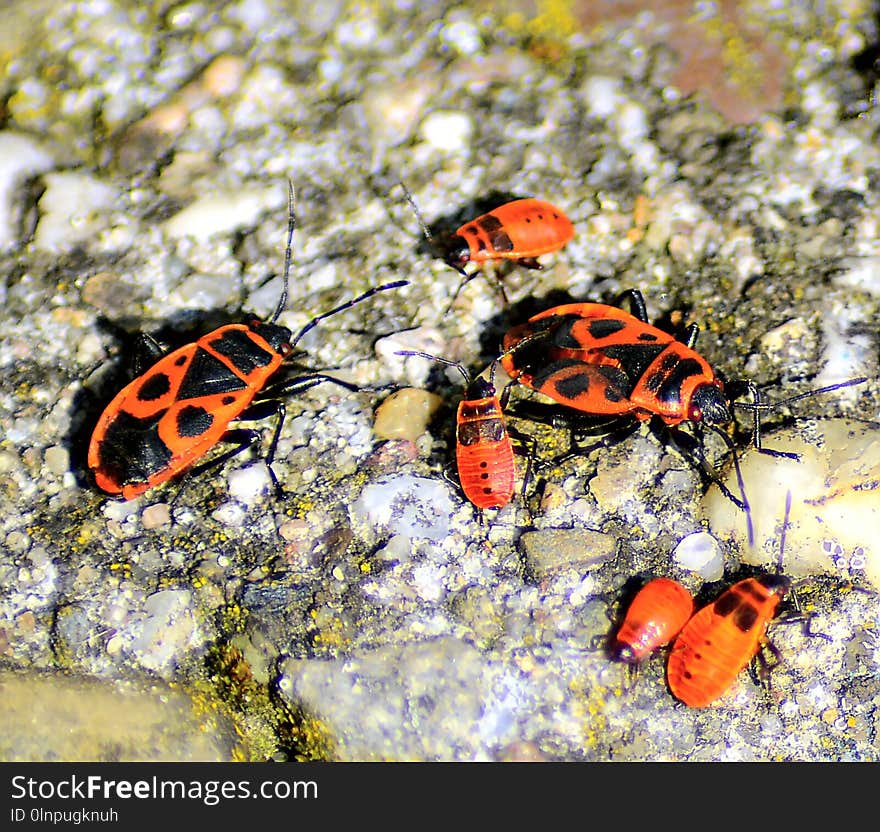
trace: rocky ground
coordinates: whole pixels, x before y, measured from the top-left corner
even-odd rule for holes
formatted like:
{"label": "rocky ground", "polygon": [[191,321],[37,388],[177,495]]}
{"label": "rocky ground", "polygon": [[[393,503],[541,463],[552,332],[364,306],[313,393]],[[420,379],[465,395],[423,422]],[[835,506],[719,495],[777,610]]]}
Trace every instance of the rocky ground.
{"label": "rocky ground", "polygon": [[[0,758],[7,760],[879,760],[880,691],[877,588],[880,584],[878,313],[880,301],[880,178],[877,7],[864,0],[816,4],[692,3],[511,3],[503,16],[488,3],[234,2],[162,6],[100,0],[6,4],[0,35],[0,367],[0,685]],[[651,319],[676,334],[699,323],[698,351],[725,377],[753,379],[769,402],[861,376],[868,380],[762,414],[765,446],[801,453],[798,463],[748,451],[752,414],[744,411],[736,435],[755,543],[749,546],[746,519],[663,430],[648,428],[569,457],[570,431],[526,417],[526,388],[512,389],[510,423],[534,450],[524,494],[481,517],[460,491],[454,469],[454,414],[464,386],[459,372],[396,352],[425,350],[479,373],[497,356],[504,331],[547,307],[580,299],[610,303],[630,287],[642,290]],[[259,447],[187,481],[164,484],[131,501],[116,501],[95,487],[87,462],[88,443],[104,407],[131,376],[140,331],[175,347],[229,322],[271,317],[280,298],[290,180],[295,185],[297,216],[288,305],[278,322],[297,332],[316,316],[383,282],[409,281],[317,323],[298,343],[301,365],[333,374],[358,390],[324,383],[290,397],[273,467],[285,493],[277,499]],[[695,710],[675,701],[666,686],[662,654],[647,662],[634,683],[600,646],[634,588],[651,575],[677,577],[705,604],[754,565],[773,570],[780,559],[819,639],[792,625],[770,629],[781,658],[768,693],[743,674],[713,706]],[[465,284],[429,248],[401,181],[435,235],[517,195],[549,199],[572,218],[576,237],[537,270],[501,267],[507,305],[491,272]],[[730,478],[727,446],[709,431],[703,438],[709,463]]]}

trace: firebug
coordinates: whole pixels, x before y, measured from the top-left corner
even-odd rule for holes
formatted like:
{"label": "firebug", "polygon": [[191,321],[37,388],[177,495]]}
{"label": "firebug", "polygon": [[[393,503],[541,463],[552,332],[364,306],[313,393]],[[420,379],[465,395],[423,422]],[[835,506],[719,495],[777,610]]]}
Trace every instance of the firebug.
{"label": "firebug", "polygon": [[[778,651],[767,638],[767,627],[779,613],[783,600],[792,588],[792,581],[780,572],[791,503],[791,493],[787,492],[784,518],[780,539],[780,553],[777,572],[744,579],[733,584],[712,603],[699,610],[683,627],[672,645],[667,662],[667,681],[674,696],[686,705],[699,708],[708,706],[728,690],[742,670],[755,660],[759,660],[767,673],[768,666],[761,650],[767,648],[779,659]],[[787,620],[809,623],[809,617],[798,614],[788,616]],[[811,632],[805,627],[806,635],[829,638],[823,634]]]}
{"label": "firebug", "polygon": [[[657,419],[671,429],[685,422],[705,426],[717,434],[734,452],[732,440],[721,427],[733,423],[734,406],[754,412],[753,444],[764,453],[789,457],[793,455],[761,447],[759,413],[786,405],[807,397],[864,382],[866,378],[851,379],[771,403],[763,402],[755,385],[748,380],[726,384],[705,358],[694,349],[700,327],[691,323],[683,341],[649,323],[644,299],[638,290],[629,290],[621,296],[629,299],[633,313],[618,306],[595,303],[574,303],[551,308],[510,329],[503,338],[502,366],[511,378],[545,395],[566,408],[591,417],[600,417],[606,426]],[[718,483],[717,476],[697,449],[703,470]],[[720,483],[723,492],[743,509],[746,497],[741,500]],[[748,392],[752,402],[733,401]]]}
{"label": "firebug", "polygon": [[[86,461],[100,490],[127,501],[187,470],[190,474],[221,463],[261,440],[258,430],[228,427],[234,421],[263,419],[275,415],[277,420],[265,458],[275,489],[281,492],[272,464],[286,412],[281,397],[328,380],[352,390],[358,388],[321,373],[310,372],[269,384],[271,378],[293,354],[298,343],[317,323],[381,292],[408,284],[404,279],[381,285],[314,317],[294,336],[290,329],[275,323],[287,305],[295,217],[293,186],[289,185],[288,227],[282,290],[278,305],[269,320],[225,325],[163,356],[121,390],[104,410],[92,433]],[[233,447],[193,468],[219,442],[231,443]]]}
{"label": "firebug", "polygon": [[672,641],[693,614],[694,602],[691,593],[679,582],[667,577],[657,577],[647,582],[637,593],[628,607],[622,623],[616,632],[611,645],[611,655],[615,660],[634,665],[641,663],[653,653]]}
{"label": "firebug", "polygon": [[492,363],[487,379],[481,375],[472,379],[466,369],[456,362],[420,351],[398,351],[399,356],[417,356],[443,363],[457,368],[465,380],[466,390],[458,406],[456,418],[456,463],[461,487],[467,499],[478,509],[501,508],[509,503],[514,493],[515,481],[514,449],[503,417],[503,402],[506,390],[499,396],[494,381],[497,360]]}
{"label": "firebug", "polygon": [[[406,198],[415,212],[428,243],[441,259],[461,274],[463,279],[453,296],[453,302],[465,284],[475,277],[488,262],[508,260],[530,269],[543,269],[537,257],[561,249],[574,237],[574,226],[566,214],[559,208],[547,201],[535,198],[525,198],[509,201],[461,225],[452,233],[438,239],[433,236],[408,190],[401,182]],[[507,299],[503,284],[499,278],[498,287],[506,304]],[[464,267],[473,262],[476,268],[470,275]]]}

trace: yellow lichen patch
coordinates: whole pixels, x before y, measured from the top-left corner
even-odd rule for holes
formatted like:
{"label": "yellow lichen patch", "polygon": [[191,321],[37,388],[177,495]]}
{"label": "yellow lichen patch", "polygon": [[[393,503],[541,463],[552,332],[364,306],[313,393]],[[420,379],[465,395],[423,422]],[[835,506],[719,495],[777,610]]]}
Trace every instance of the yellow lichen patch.
{"label": "yellow lichen patch", "polygon": [[570,681],[569,688],[575,696],[573,711],[575,716],[579,716],[583,721],[583,744],[585,750],[595,748],[601,744],[607,735],[608,721],[605,715],[609,693],[609,689],[603,685],[596,684],[594,679],[578,678]]}
{"label": "yellow lichen patch", "polygon": [[280,697],[275,696],[270,686],[257,681],[242,652],[236,647],[227,643],[219,643],[211,649],[206,658],[206,678],[202,684],[211,694],[206,701],[216,702],[217,696],[231,716],[243,741],[238,748],[240,760],[255,762],[282,758],[300,761],[330,759],[331,747],[326,728],[318,721],[293,708]]}

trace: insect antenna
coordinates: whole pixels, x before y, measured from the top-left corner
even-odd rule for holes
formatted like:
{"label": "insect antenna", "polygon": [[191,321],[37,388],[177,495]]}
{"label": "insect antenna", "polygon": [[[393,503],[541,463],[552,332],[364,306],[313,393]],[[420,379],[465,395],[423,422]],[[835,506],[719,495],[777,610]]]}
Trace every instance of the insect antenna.
{"label": "insect antenna", "polygon": [[754,531],[749,502],[746,493],[744,481],[735,444],[731,438],[718,426],[711,424],[706,424],[713,432],[720,436],[730,451],[736,475],[738,488],[742,499],[737,498],[721,480],[712,466],[707,464],[706,469],[710,477],[725,495],[725,496],[746,513],[747,538],[750,547],[754,545]]}
{"label": "insect antenna", "polygon": [[354,306],[378,293],[408,285],[409,280],[399,280],[373,287],[369,289],[360,295],[312,318],[299,332],[291,341],[291,346],[295,347],[302,338],[321,321]]}
{"label": "insect antenna", "polygon": [[797,459],[798,455],[785,452],[763,449],[761,443],[761,435],[760,414],[777,410],[800,400],[864,383],[869,380],[868,377],[857,377],[845,381],[809,390],[802,393],[772,402],[763,401],[760,393],[754,383],[750,381],[739,382],[752,397],[752,402],[732,401],[733,407],[751,411],[754,415],[754,421],[752,443],[756,448],[770,454],[783,457]]}
{"label": "insect antenna", "polygon": [[466,385],[470,383],[470,376],[466,369],[459,363],[445,358],[428,353],[420,351],[403,350],[394,352],[396,355],[405,356],[414,356],[436,361],[454,367],[459,370],[463,377]]}
{"label": "insect antenna", "polygon": [[291,180],[288,178],[288,224],[287,239],[283,272],[283,282],[281,296],[275,311],[269,320],[269,323],[275,323],[286,307],[288,297],[289,273],[292,261],[292,240],[296,222],[295,209],[295,198],[294,187]]}
{"label": "insect antenna", "polygon": [[[438,259],[447,260],[445,251],[431,232],[410,192],[401,179],[399,183],[406,199],[412,208],[428,244],[434,254]],[[449,264],[465,277],[469,277],[463,268]]]}
{"label": "insect antenna", "polygon": [[786,535],[789,526],[792,497],[790,488],[786,493],[785,507],[784,512],[783,521],[780,532],[780,537],[779,552],[777,566],[777,574],[782,574],[783,561],[783,557],[785,549]]}

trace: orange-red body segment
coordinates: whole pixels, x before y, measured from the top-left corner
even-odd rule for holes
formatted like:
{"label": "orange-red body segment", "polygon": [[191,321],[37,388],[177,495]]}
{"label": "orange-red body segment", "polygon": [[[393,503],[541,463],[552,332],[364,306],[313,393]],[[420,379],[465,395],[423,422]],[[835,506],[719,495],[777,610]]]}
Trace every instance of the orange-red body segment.
{"label": "orange-red body segment", "polygon": [[710,408],[712,422],[729,420],[729,411],[723,396],[723,386],[706,360],[689,346],[619,307],[595,303],[576,303],[550,308],[508,331],[502,343],[507,354],[501,358],[502,366],[512,378],[568,407],[593,415],[606,416],[631,416],[644,421],[658,415],[667,425],[676,425],[686,420],[699,421],[704,415],[701,403]]}
{"label": "orange-red body segment", "polygon": [[480,509],[504,507],[512,499],[515,483],[514,451],[504,423],[501,405],[498,396],[493,395],[480,398],[466,398],[459,405],[457,413],[456,450],[456,461],[461,487],[468,500]]}
{"label": "orange-red body segment", "polygon": [[697,612],[682,629],[671,648],[667,665],[667,680],[674,697],[692,707],[706,707],[724,694],[765,643],[767,626],[776,614],[789,584],[783,576],[766,575],[740,581],[721,594],[716,601]]}
{"label": "orange-red body segment", "polygon": [[615,658],[628,664],[639,664],[657,650],[670,642],[680,631],[691,617],[694,605],[691,593],[677,581],[663,576],[651,580],[642,587],[633,599],[612,644],[612,654]]}
{"label": "orange-red body segment", "polygon": [[565,213],[550,203],[536,198],[528,198],[509,202],[459,227],[454,234],[466,241],[470,254],[461,260],[479,263],[496,259],[524,259],[531,258],[560,249],[574,237],[574,227]]}
{"label": "orange-red body segment", "polygon": [[[120,391],[105,409],[92,434],[87,461],[98,487],[128,501],[183,471],[220,441],[230,422],[243,412],[281,364],[286,353],[275,348],[250,327],[242,323],[222,327],[164,356],[144,374],[135,379]],[[217,345],[236,343],[239,351],[230,358],[230,349],[218,350]]]}

